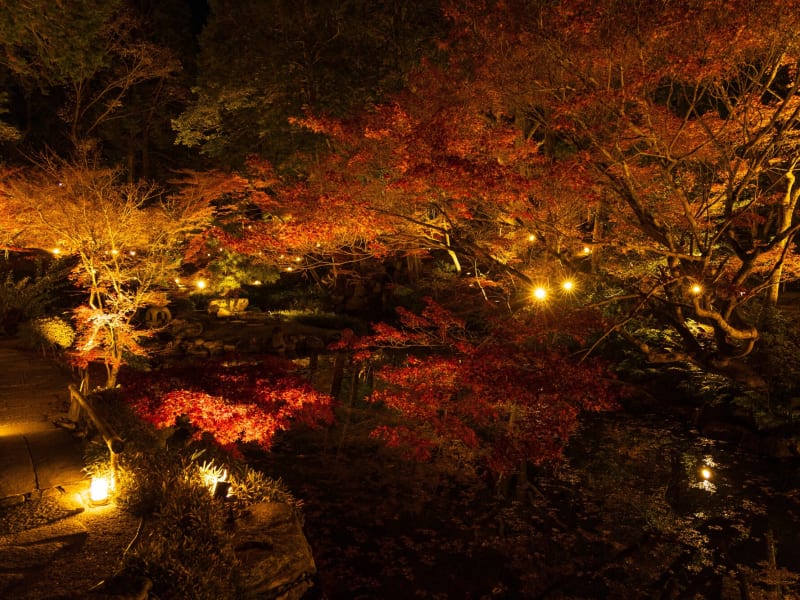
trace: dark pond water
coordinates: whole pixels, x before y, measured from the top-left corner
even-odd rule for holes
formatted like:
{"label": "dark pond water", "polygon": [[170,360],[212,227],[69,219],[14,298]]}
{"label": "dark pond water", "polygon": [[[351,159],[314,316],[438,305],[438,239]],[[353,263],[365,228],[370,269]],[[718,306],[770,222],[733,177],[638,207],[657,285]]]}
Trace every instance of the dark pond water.
{"label": "dark pond water", "polygon": [[800,598],[800,462],[796,458],[779,460],[756,455],[729,443],[707,439],[672,415],[640,416],[604,414],[591,417],[570,448],[570,467],[578,482],[581,498],[600,509],[602,526],[610,529],[617,540],[631,542],[629,558],[613,560],[582,577],[598,584],[606,584],[615,597],[625,598],[625,590],[614,585],[619,582],[652,598]]}
{"label": "dark pond water", "polygon": [[755,456],[727,443],[708,440],[675,416],[610,413],[590,416],[570,446],[567,460],[555,470],[530,471],[527,482],[514,481],[504,497],[485,481],[464,469],[435,470],[406,464],[355,432],[360,425],[354,421],[346,439],[339,432],[287,437],[259,464],[268,473],[281,476],[305,504],[306,530],[319,570],[317,598],[337,599],[480,598],[741,598],[800,598],[800,463],[797,459],[775,460]]}

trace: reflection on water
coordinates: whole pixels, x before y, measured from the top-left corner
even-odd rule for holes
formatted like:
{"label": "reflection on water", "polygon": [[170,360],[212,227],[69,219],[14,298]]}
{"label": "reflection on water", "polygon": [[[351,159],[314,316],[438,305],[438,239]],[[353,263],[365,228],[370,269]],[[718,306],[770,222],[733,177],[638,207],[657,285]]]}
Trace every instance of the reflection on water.
{"label": "reflection on water", "polygon": [[[615,415],[591,416],[570,449],[570,462],[580,478],[587,502],[598,502],[603,524],[621,547],[628,544],[633,548],[629,565],[603,566],[592,573],[592,585],[604,585],[608,598],[634,592],[648,595],[669,587],[660,598],[705,597],[755,597],[800,598],[800,459],[777,459],[755,456],[731,444],[703,438],[697,432],[670,417]],[[624,472],[626,485],[618,486]]]}

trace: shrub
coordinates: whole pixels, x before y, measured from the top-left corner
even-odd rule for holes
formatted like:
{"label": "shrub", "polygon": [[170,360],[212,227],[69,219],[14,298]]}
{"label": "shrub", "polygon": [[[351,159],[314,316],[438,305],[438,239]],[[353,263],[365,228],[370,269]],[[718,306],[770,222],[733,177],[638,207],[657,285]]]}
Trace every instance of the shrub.
{"label": "shrub", "polygon": [[[256,502],[269,501],[283,502],[299,508],[299,504],[281,482],[268,477],[200,442],[174,447],[149,425],[136,417],[117,392],[107,391],[92,397],[95,409],[126,442],[125,449],[118,457],[115,504],[143,517],[142,533],[123,559],[123,570],[127,575],[148,577],[153,583],[152,595],[161,598],[210,599],[239,597],[237,562],[228,525],[229,519]],[[108,471],[109,450],[101,439],[87,443],[86,470],[89,474]],[[225,504],[213,497],[203,476],[205,464],[207,470],[226,473],[233,496]]]}
{"label": "shrub", "polygon": [[0,274],[0,332],[10,336],[16,334],[18,325],[43,314],[54,303],[56,289],[66,286],[66,276],[65,267],[57,262],[49,264],[46,268],[39,261],[35,266],[37,276],[31,277],[16,278],[12,270]]}

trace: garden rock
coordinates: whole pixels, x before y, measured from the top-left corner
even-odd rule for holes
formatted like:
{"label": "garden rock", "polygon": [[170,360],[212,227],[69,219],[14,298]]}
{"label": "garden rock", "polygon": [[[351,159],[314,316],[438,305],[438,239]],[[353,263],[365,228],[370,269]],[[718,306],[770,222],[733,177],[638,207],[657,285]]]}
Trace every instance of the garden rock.
{"label": "garden rock", "polygon": [[280,503],[260,503],[252,506],[244,516],[236,521],[234,536],[234,548],[237,558],[241,561],[243,576],[244,598],[252,598],[291,600],[300,600],[313,585],[313,578],[316,573],[316,565],[296,511],[292,506]]}

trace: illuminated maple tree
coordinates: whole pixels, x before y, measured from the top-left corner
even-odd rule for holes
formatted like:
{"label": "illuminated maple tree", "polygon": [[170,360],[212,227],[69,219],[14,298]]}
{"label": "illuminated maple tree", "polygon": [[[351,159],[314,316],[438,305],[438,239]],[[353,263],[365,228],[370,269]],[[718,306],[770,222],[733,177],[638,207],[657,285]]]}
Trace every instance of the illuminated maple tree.
{"label": "illuminated maple tree", "polygon": [[[792,242],[798,226],[793,215],[799,195],[795,175],[798,136],[797,11],[792,3],[720,11],[704,3],[631,9],[620,4],[580,1],[536,4],[493,2],[449,5],[454,34],[445,42],[451,58],[447,66],[423,64],[405,94],[354,123],[309,118],[304,124],[331,137],[346,181],[358,183],[338,187],[370,212],[397,218],[376,238],[382,241],[402,239],[417,252],[436,248],[450,256],[457,273],[466,261],[481,287],[552,280],[555,273],[590,267],[596,277],[596,303],[614,306],[620,318],[607,330],[631,341],[653,363],[688,361],[759,387],[764,382],[742,362],[756,344],[761,306],[776,303],[780,283],[795,279],[798,272]],[[676,333],[659,349],[638,334],[642,320]]]}
{"label": "illuminated maple tree", "polygon": [[148,184],[127,184],[120,181],[120,173],[114,170],[47,159],[36,168],[9,174],[2,182],[0,189],[15,239],[21,244],[50,251],[60,260],[75,261],[71,276],[75,284],[86,291],[86,301],[75,312],[78,339],[75,344],[74,361],[83,367],[98,359],[106,366],[106,387],[114,387],[120,367],[128,354],[145,354],[138,340],[147,333],[135,328],[132,322],[138,310],[153,305],[158,306],[167,304],[167,290],[180,266],[180,259],[186,239],[193,231],[204,228],[213,212],[204,199],[191,195],[159,196],[157,188]]}
{"label": "illuminated maple tree", "polygon": [[[291,122],[327,139],[331,151],[308,160],[300,180],[277,179],[264,186],[249,184],[248,200],[257,207],[259,216],[222,227],[214,233],[227,246],[277,265],[283,270],[336,269],[353,262],[391,257],[434,258],[452,273],[443,285],[467,292],[467,279],[476,298],[519,308],[535,284],[550,284],[580,272],[593,279],[594,300],[619,315],[606,333],[625,337],[652,363],[688,361],[753,385],[764,385],[744,361],[758,340],[760,307],[777,302],[779,287],[799,274],[792,242],[798,226],[793,216],[799,195],[795,177],[799,107],[796,71],[797,11],[783,4],[719,11],[701,2],[629,10],[620,4],[578,0],[560,3],[483,2],[445,5],[452,27],[437,59],[424,61],[393,99],[347,119],[311,114]],[[640,335],[642,322],[673,333],[661,348]]]}

